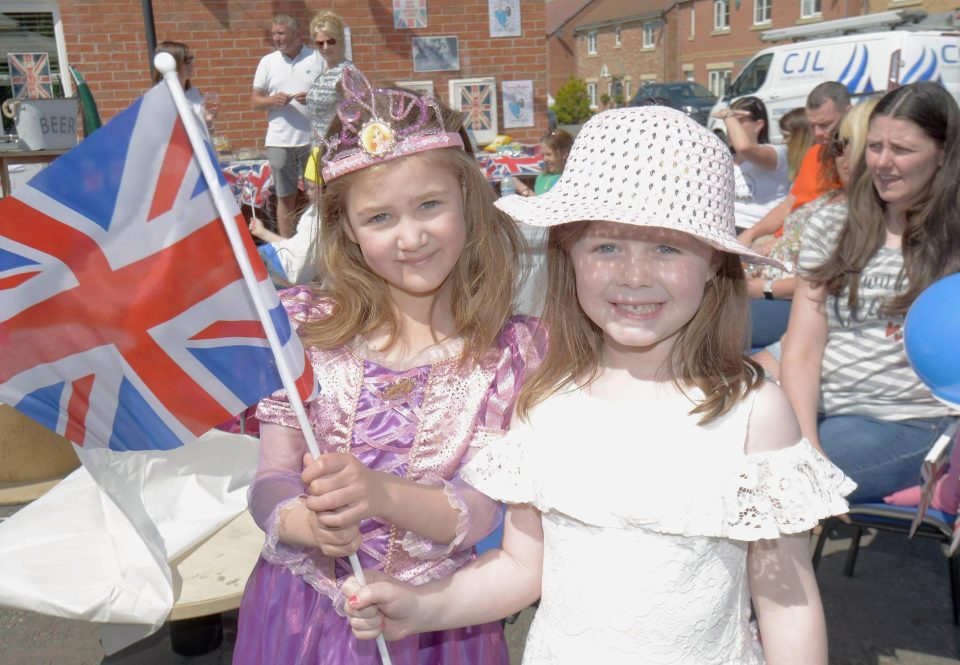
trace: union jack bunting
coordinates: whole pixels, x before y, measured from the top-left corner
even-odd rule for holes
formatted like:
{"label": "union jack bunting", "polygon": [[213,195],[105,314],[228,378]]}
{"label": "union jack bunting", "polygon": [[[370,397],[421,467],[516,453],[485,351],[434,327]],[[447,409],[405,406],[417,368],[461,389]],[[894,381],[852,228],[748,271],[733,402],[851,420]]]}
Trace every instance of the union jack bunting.
{"label": "union jack bunting", "polygon": [[53,81],[50,70],[48,53],[9,53],[7,57],[13,94],[13,98],[17,99],[28,98],[53,98]]}
{"label": "union jack bunting", "polygon": [[499,180],[507,176],[526,175],[537,175],[541,173],[543,168],[542,158],[538,151],[536,154],[518,153],[503,153],[489,154],[480,153],[475,156],[478,163],[485,176],[489,180]]}
{"label": "union jack bunting", "polygon": [[[209,191],[166,86],[156,87],[0,203],[0,395],[0,399],[81,446],[117,450],[169,449],[187,442],[281,387],[275,361]],[[311,399],[318,391],[315,377],[222,177],[220,182],[283,347],[303,399]]]}

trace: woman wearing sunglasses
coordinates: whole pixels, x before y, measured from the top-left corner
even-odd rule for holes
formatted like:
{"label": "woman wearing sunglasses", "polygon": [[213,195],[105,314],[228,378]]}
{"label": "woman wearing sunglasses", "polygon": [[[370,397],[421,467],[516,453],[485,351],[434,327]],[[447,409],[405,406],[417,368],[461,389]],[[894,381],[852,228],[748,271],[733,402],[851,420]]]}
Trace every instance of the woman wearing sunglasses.
{"label": "woman wearing sunglasses", "polygon": [[[325,134],[336,112],[336,108],[342,98],[337,85],[346,69],[356,69],[353,63],[345,58],[345,23],[339,15],[330,11],[324,11],[317,14],[310,23],[310,31],[317,51],[325,61],[326,68],[314,81],[307,94],[307,107],[311,122],[312,144],[315,149],[318,142]],[[318,174],[312,173],[313,180],[319,182]],[[314,170],[316,170],[315,160],[311,160]]]}
{"label": "woman wearing sunglasses", "polygon": [[[155,53],[169,53],[174,59],[177,66],[177,75],[186,97],[199,121],[201,128],[209,140],[210,130],[219,110],[219,100],[215,93],[211,93],[206,100],[197,88],[193,87],[191,80],[194,75],[194,65],[195,57],[186,44],[174,41],[162,41],[157,46]],[[152,83],[156,84],[161,81],[161,74],[155,70]]]}

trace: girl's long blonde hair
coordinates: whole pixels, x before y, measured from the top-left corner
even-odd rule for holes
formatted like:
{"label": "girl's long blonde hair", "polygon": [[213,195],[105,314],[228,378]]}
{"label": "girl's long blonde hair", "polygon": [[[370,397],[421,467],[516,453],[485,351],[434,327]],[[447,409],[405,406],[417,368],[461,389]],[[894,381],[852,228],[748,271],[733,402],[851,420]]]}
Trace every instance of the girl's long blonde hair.
{"label": "girl's long blonde hair", "polygon": [[[690,411],[691,415],[700,415],[700,424],[706,424],[726,413],[749,392],[762,384],[763,374],[759,365],[743,355],[749,331],[749,302],[746,289],[746,279],[740,256],[722,252],[715,276],[709,282],[699,309],[677,338],[668,363],[662,370],[682,390],[693,385],[705,392],[705,398]],[[524,418],[534,406],[567,387],[588,385],[600,375],[604,332],[585,314],[578,301],[575,270],[569,254],[571,246],[587,231],[590,221],[551,227],[547,243],[548,284],[542,320],[549,337],[546,353],[539,368],[523,386],[518,398],[517,415]]]}
{"label": "girl's long blonde hair", "polygon": [[[513,220],[493,206],[494,192],[471,155],[458,148],[442,148],[399,158],[425,160],[430,168],[450,171],[462,184],[463,206],[466,229],[466,243],[460,258],[447,279],[450,286],[450,301],[457,335],[464,339],[463,361],[477,360],[492,347],[512,313],[523,240]],[[357,244],[350,240],[346,232],[348,199],[360,173],[389,166],[390,161],[333,179],[323,191],[321,233],[328,288],[317,291],[318,295],[331,297],[335,305],[330,317],[302,326],[304,342],[327,350],[350,342],[357,335],[386,330],[388,337],[387,349],[396,343],[400,332],[399,321],[393,308],[386,282],[367,265]],[[460,115],[445,109],[443,121],[445,131],[457,132],[461,123]],[[342,126],[336,117],[326,135],[336,137]],[[386,109],[379,109],[383,117],[388,117]],[[377,102],[385,102],[384,97],[377,97]]]}

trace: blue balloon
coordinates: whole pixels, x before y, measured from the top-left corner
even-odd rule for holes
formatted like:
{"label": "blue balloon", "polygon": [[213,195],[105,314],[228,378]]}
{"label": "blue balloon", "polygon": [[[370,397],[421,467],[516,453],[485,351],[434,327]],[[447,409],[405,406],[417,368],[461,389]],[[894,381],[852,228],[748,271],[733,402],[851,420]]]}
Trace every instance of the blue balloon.
{"label": "blue balloon", "polygon": [[960,408],[960,272],[939,280],[928,287],[918,296],[908,311],[904,326],[904,347],[907,358],[916,373],[937,399],[953,407]]}

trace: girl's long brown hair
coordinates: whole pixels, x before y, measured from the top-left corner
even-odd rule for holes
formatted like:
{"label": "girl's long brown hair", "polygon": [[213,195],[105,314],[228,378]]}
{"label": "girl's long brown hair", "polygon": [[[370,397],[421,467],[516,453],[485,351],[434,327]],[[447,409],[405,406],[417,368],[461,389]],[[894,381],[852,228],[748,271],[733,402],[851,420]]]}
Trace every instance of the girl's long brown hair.
{"label": "girl's long brown hair", "polygon": [[[523,240],[513,220],[493,206],[494,192],[471,155],[457,147],[430,150],[402,158],[424,160],[431,168],[449,171],[462,183],[463,207],[466,226],[466,242],[462,255],[447,279],[451,290],[450,300],[457,335],[464,339],[463,361],[476,360],[494,346],[498,335],[511,316]],[[323,190],[321,233],[327,288],[317,290],[318,295],[331,297],[335,305],[330,317],[302,326],[305,343],[326,349],[334,348],[350,341],[357,335],[386,329],[389,339],[386,349],[396,343],[399,333],[399,321],[393,309],[385,280],[369,268],[356,244],[346,235],[347,199],[360,171],[335,178]],[[460,115],[444,110],[445,131],[458,132]],[[340,119],[334,119],[327,136],[336,136],[340,130]],[[389,168],[390,161],[362,170]],[[387,109],[381,109],[382,117],[389,117]]]}
{"label": "girl's long brown hair", "polygon": [[[904,289],[884,304],[883,312],[888,315],[904,315],[918,295],[933,282],[960,269],[960,114],[960,110],[952,96],[936,83],[923,82],[908,85],[887,93],[877,104],[870,116],[870,122],[881,116],[911,121],[938,144],[943,152],[943,165],[935,172],[924,193],[906,212],[906,223],[901,237],[903,267],[897,286]],[[847,288],[848,307],[855,313],[859,306],[859,285],[861,272],[886,241],[886,205],[877,193],[865,159],[860,159],[855,167],[849,190],[849,215],[832,252],[825,263],[810,272],[809,280],[836,298]]]}
{"label": "girl's long brown hair", "polygon": [[[749,329],[749,302],[747,297],[745,273],[739,255],[721,253],[716,275],[708,284],[700,308],[678,337],[667,366],[661,369],[681,390],[696,385],[706,397],[689,412],[700,416],[700,424],[706,424],[726,413],[749,392],[762,384],[763,374],[759,365],[743,355]],[[524,385],[518,397],[517,414],[524,418],[533,407],[555,393],[575,385],[586,386],[600,375],[604,333],[582,310],[577,297],[575,272],[569,253],[570,247],[587,231],[590,221],[551,227],[547,243],[548,284],[542,320],[549,337],[546,353],[539,368]]]}

